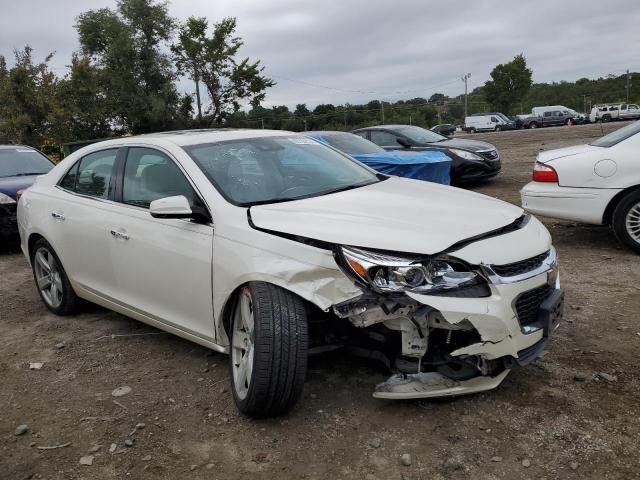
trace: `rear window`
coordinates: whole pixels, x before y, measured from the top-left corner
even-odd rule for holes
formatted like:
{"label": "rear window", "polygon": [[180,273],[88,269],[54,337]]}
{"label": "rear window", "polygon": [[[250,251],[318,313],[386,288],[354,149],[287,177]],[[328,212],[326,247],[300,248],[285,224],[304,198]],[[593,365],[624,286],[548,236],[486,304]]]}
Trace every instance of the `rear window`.
{"label": "rear window", "polygon": [[591,143],[592,146],[605,147],[610,147],[615,145],[637,134],[640,130],[640,121],[637,121],[620,129],[610,133],[598,139]]}
{"label": "rear window", "polygon": [[0,148],[0,177],[39,175],[48,173],[54,166],[50,160],[38,151],[24,147],[16,147],[14,148]]}

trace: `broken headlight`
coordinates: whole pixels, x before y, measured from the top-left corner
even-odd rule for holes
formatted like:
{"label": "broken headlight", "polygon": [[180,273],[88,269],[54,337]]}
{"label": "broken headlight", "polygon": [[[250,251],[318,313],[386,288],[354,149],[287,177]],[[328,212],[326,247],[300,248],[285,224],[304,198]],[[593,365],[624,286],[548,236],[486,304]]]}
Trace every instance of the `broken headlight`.
{"label": "broken headlight", "polygon": [[454,289],[475,284],[482,280],[477,273],[470,271],[460,262],[456,262],[449,259],[441,259],[433,258],[429,259],[398,256],[369,251],[352,247],[340,247],[345,262],[358,279],[379,292],[386,293],[396,293],[408,291],[416,293],[431,293],[442,290]]}

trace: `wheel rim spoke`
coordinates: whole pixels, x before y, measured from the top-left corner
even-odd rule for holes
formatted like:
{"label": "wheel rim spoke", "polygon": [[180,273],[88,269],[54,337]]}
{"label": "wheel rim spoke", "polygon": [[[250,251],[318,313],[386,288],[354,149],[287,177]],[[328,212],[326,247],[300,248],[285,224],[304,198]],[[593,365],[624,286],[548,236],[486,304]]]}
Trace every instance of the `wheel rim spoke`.
{"label": "wheel rim spoke", "polygon": [[234,385],[236,393],[240,399],[244,399],[248,392],[251,381],[254,355],[253,350],[253,330],[254,326],[253,305],[251,295],[247,290],[241,292],[237,302],[235,310],[231,343],[231,349]]}
{"label": "wheel rim spoke", "polygon": [[640,243],[640,203],[639,203],[632,207],[627,214],[625,223],[627,231],[633,240]]}
{"label": "wheel rim spoke", "polygon": [[55,308],[59,307],[62,301],[64,291],[61,276],[57,262],[52,253],[47,248],[40,248],[36,253],[34,257],[34,270],[36,283],[45,302],[51,307]]}

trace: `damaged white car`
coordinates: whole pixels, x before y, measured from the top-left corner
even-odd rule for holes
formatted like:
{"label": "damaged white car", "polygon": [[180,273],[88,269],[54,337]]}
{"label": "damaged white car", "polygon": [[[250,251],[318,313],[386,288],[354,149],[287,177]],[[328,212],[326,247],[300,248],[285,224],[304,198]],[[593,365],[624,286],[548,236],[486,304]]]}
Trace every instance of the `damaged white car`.
{"label": "damaged white car", "polygon": [[556,254],[545,226],[518,207],[481,195],[441,185],[382,175],[325,145],[294,133],[261,131],[185,131],[116,139],[90,145],[69,156],[22,194],[17,208],[22,248],[32,266],[37,289],[48,308],[56,314],[71,314],[83,298],[229,355],[233,396],[240,411],[253,417],[285,413],[301,397],[308,355],[340,347],[386,364],[391,376],[374,388],[375,398],[417,398],[466,394],[495,388],[513,367],[529,364],[541,353],[562,316],[563,294],[559,284]]}

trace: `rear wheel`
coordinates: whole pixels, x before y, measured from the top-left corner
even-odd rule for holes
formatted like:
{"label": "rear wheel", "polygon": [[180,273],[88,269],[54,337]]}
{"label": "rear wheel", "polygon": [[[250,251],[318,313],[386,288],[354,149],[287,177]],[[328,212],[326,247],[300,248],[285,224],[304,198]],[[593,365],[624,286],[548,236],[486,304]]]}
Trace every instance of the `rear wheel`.
{"label": "rear wheel", "polygon": [[602,123],[606,123],[612,120],[610,115],[606,115],[602,117],[601,120]]}
{"label": "rear wheel", "polygon": [[232,376],[232,389],[235,402],[239,410],[248,416],[257,417],[278,415],[287,412],[297,401],[301,395],[306,374],[308,347],[308,336],[306,312],[303,301],[289,292],[273,285],[262,282],[251,282],[240,290],[236,302],[231,323],[231,351],[229,356]]}
{"label": "rear wheel", "polygon": [[532,122],[529,124],[529,128],[534,129],[538,127],[538,124],[536,122]]}
{"label": "rear wheel", "polygon": [[614,211],[612,222],[613,229],[619,241],[636,252],[640,254],[640,191],[636,191],[629,194],[622,199]]}
{"label": "rear wheel", "polygon": [[76,312],[79,304],[79,299],[75,293],[69,281],[65,271],[57,255],[49,243],[45,239],[40,239],[35,243],[31,260],[33,273],[37,288],[41,298],[49,310],[58,315],[69,315]]}

